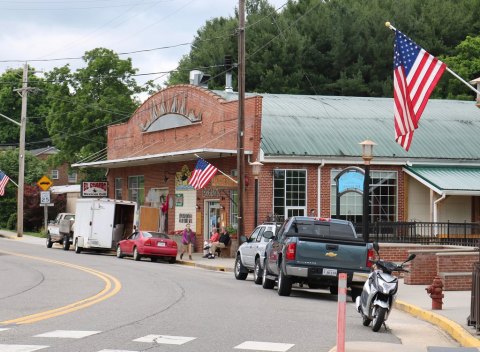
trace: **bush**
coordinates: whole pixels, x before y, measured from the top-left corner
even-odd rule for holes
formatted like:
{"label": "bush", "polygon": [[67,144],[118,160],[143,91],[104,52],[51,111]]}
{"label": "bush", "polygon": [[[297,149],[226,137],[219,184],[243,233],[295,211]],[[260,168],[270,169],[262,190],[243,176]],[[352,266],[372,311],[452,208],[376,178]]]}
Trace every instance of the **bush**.
{"label": "bush", "polygon": [[17,221],[17,214],[15,213],[11,213],[9,217],[7,222],[6,227],[9,230],[14,230],[16,229]]}

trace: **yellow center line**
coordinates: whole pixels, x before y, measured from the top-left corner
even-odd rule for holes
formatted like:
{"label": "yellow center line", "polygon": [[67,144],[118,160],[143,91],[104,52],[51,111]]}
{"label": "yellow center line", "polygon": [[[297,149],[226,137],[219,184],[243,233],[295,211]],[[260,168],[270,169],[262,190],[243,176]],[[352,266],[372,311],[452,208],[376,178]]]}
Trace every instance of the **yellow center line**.
{"label": "yellow center line", "polygon": [[69,313],[91,306],[107,299],[117,294],[121,289],[121,284],[119,280],[110,275],[93,269],[69,263],[38,257],[22,254],[4,251],[0,251],[3,253],[26,258],[63,266],[86,272],[99,278],[105,282],[105,287],[100,292],[95,295],[58,308],[34,314],[0,322],[0,325],[19,324],[26,324],[48,319]]}

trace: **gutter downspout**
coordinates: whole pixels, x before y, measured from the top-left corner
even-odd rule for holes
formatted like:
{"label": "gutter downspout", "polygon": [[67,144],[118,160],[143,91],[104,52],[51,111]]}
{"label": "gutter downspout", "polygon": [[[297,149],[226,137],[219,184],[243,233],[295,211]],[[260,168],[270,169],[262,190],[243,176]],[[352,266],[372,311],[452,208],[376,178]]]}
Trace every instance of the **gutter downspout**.
{"label": "gutter downspout", "polygon": [[435,201],[434,200],[433,207],[433,220],[435,231],[434,235],[437,236],[438,234],[438,229],[436,225],[436,224],[438,221],[438,204],[446,198],[446,194],[444,193],[442,193],[441,197]]}
{"label": "gutter downspout", "polygon": [[322,217],[321,210],[321,190],[322,192],[321,185],[321,171],[325,164],[325,160],[323,158],[321,162],[322,163],[318,166],[317,177],[317,210],[318,208],[317,216]]}

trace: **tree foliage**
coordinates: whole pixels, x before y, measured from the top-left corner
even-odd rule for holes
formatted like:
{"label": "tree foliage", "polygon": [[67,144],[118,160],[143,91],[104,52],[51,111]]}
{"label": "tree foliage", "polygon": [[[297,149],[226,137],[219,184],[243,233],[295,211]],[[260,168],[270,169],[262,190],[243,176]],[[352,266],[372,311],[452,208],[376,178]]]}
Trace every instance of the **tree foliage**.
{"label": "tree foliage", "polygon": [[[339,0],[290,0],[280,11],[276,11],[266,0],[247,0],[246,51],[246,90],[252,92],[369,96],[392,96],[393,46],[394,34],[383,25],[388,20],[433,55],[453,56],[471,69],[465,71],[469,80],[478,77],[480,72],[463,61],[469,60],[467,53],[457,57],[460,51],[468,49],[458,44],[466,38],[480,32],[480,0],[377,0],[361,1]],[[238,56],[236,29],[239,20],[235,16],[228,18],[215,18],[208,21],[198,32],[189,54],[182,58],[177,72],[171,75],[168,84],[188,83],[188,70],[200,69],[212,75],[208,88],[221,89],[224,85],[224,69],[220,67],[209,68],[209,66],[222,64],[224,55]],[[445,84],[435,94],[439,97],[464,97],[460,93],[450,92],[455,86]]]}

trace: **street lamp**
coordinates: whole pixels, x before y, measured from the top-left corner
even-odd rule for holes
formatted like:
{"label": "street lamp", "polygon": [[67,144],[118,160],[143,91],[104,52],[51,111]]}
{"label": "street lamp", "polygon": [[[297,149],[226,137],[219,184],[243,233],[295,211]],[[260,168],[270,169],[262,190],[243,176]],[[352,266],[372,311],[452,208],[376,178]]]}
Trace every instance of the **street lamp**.
{"label": "street lamp", "polygon": [[370,215],[369,208],[369,197],[370,175],[370,163],[373,158],[373,146],[377,144],[370,140],[366,140],[358,144],[362,145],[362,159],[364,160],[365,168],[364,180],[363,191],[363,231],[363,237],[365,242],[369,242],[369,219]]}
{"label": "street lamp", "polygon": [[254,208],[254,226],[256,229],[258,222],[258,187],[259,189],[258,182],[258,176],[260,175],[261,169],[263,165],[261,162],[257,161],[254,162],[249,164],[252,166],[252,173],[254,177],[255,183],[254,188],[255,196],[254,203],[255,201]]}

